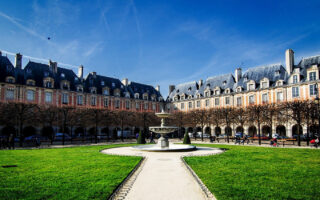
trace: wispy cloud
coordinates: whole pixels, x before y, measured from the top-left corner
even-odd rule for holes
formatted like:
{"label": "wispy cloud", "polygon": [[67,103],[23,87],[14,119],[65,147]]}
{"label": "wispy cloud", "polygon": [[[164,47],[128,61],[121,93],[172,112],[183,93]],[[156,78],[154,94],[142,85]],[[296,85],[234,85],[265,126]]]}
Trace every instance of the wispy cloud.
{"label": "wispy cloud", "polygon": [[41,35],[34,30],[22,24],[16,19],[0,11],[0,16],[6,19],[10,22],[17,26],[19,28],[23,30],[33,36],[37,37],[37,38],[45,41],[49,41],[46,39],[48,38]]}
{"label": "wispy cloud", "polygon": [[88,57],[94,54],[96,51],[101,50],[101,48],[102,42],[98,42],[94,44],[83,53],[84,56]]}

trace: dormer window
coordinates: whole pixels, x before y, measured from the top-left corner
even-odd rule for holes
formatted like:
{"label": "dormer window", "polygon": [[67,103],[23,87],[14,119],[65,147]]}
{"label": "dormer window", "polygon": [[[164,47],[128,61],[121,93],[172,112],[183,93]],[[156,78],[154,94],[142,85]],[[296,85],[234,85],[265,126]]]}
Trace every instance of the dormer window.
{"label": "dormer window", "polygon": [[181,95],[181,100],[184,100],[185,99],[185,95]]}
{"label": "dormer window", "polygon": [[113,81],[112,83],[112,87],[115,87],[115,83]]}
{"label": "dormer window", "polygon": [[83,92],[83,87],[81,86],[77,86],[77,92]]}
{"label": "dormer window", "polygon": [[279,80],[276,82],[276,86],[282,86],[283,85],[283,81]]}
{"label": "dormer window", "polygon": [[309,72],[309,81],[313,81],[316,80],[316,72]]}
{"label": "dormer window", "polygon": [[139,99],[139,93],[135,93],[134,97],[135,95],[135,99]]}
{"label": "dormer window", "polygon": [[244,80],[245,82],[248,81],[247,77],[244,77]]}
{"label": "dormer window", "polygon": [[27,85],[34,86],[35,85],[35,81],[31,80],[27,80]]}
{"label": "dormer window", "polygon": [[223,85],[226,85],[227,81],[223,81]]}
{"label": "dormer window", "polygon": [[130,93],[128,92],[126,92],[125,95],[126,98],[130,98]]}
{"label": "dormer window", "polygon": [[205,97],[209,97],[210,96],[210,92],[208,91],[205,92]]}
{"label": "dormer window", "polygon": [[262,82],[262,88],[267,88],[268,87],[268,83],[266,82]]}
{"label": "dormer window", "polygon": [[114,96],[119,97],[120,96],[120,92],[119,89],[115,89],[114,92]]}
{"label": "dormer window", "polygon": [[109,89],[107,88],[106,87],[103,91],[103,95],[107,95],[106,96],[110,95]]}
{"label": "dormer window", "polygon": [[6,80],[6,82],[10,83],[14,83],[15,81],[16,80],[12,77],[7,77]]}
{"label": "dormer window", "polygon": [[[189,86],[188,91],[191,91],[191,87],[190,88]],[[178,91],[177,90],[177,92],[178,92]]]}
{"label": "dormer window", "polygon": [[241,87],[237,87],[236,91],[239,92],[243,91],[242,90],[242,88]]}
{"label": "dormer window", "polygon": [[220,94],[220,90],[215,90],[215,95],[219,95]]}
{"label": "dormer window", "polygon": [[101,81],[101,86],[104,86],[105,84],[105,82],[103,81]]}
{"label": "dormer window", "polygon": [[123,85],[119,86],[122,88],[120,89],[123,89]]}
{"label": "dormer window", "polygon": [[189,94],[188,99],[192,99],[192,95],[190,95]]}
{"label": "dormer window", "polygon": [[48,81],[45,83],[45,87],[48,88],[52,88],[52,82],[50,81]]}
{"label": "dormer window", "polygon": [[298,75],[294,75],[293,78],[293,84],[298,83]]}
{"label": "dormer window", "polygon": [[97,88],[93,87],[91,88],[90,89],[90,93],[92,94],[96,94],[96,89]]}
{"label": "dormer window", "polygon": [[70,85],[69,82],[64,80],[64,81],[61,82],[61,89],[68,90],[70,89]]}
{"label": "dormer window", "polygon": [[178,88],[177,93],[179,93],[179,89]]}
{"label": "dormer window", "polygon": [[63,73],[61,73],[61,77],[64,78],[65,78],[65,74]]}
{"label": "dormer window", "polygon": [[255,85],[253,84],[249,84],[249,90],[254,90],[255,89]]}
{"label": "dormer window", "polygon": [[47,72],[44,72],[44,76],[47,77],[49,76],[49,72],[45,71]]}
{"label": "dormer window", "polygon": [[230,93],[230,89],[228,87],[225,91],[226,94],[229,94]]}
{"label": "dormer window", "polygon": [[275,72],[275,76],[279,76],[280,75],[280,71],[278,70],[276,71]]}
{"label": "dormer window", "polygon": [[247,84],[248,91],[249,90],[255,90],[255,86],[256,86],[254,81],[252,80],[250,80]]}
{"label": "dormer window", "polygon": [[148,94],[144,94],[143,97],[144,100],[148,100]]}
{"label": "dormer window", "polygon": [[155,101],[156,97],[155,99],[155,95],[152,95],[151,98],[152,101]]}

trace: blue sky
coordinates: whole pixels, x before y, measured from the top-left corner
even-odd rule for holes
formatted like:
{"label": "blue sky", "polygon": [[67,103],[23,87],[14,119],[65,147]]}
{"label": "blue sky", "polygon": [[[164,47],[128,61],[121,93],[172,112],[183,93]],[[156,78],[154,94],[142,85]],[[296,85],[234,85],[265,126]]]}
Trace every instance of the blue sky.
{"label": "blue sky", "polygon": [[[53,0],[47,1],[33,0],[1,1],[0,8],[0,49],[10,52],[20,52],[24,55],[44,59],[39,61],[47,63],[46,59],[51,59],[68,68],[76,67],[83,63],[86,73],[95,71],[100,74],[121,79],[127,77],[133,81],[154,85],[160,84],[163,96],[167,96],[168,84],[177,84],[206,78],[211,76],[228,73],[233,73],[235,68],[241,66],[245,69],[251,67],[275,63],[284,63],[284,53],[287,48],[292,48],[295,52],[296,63],[303,57],[320,54],[320,17],[319,13],[320,1],[305,0],[301,1],[290,0],[286,1],[273,0],[263,1],[232,1],[226,0],[214,1],[196,0],[192,1],[182,0],[159,1],[125,0],[101,0],[75,1]],[[24,59],[25,65],[29,59]]]}

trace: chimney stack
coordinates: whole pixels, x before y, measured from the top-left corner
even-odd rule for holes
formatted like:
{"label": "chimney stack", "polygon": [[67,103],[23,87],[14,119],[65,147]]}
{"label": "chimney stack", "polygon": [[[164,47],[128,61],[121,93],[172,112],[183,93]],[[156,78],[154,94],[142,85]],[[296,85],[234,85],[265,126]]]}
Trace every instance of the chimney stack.
{"label": "chimney stack", "polygon": [[126,86],[128,86],[128,78],[124,78],[122,81],[122,84]]}
{"label": "chimney stack", "polygon": [[49,68],[55,75],[57,72],[57,62],[52,62],[54,61],[49,60]]}
{"label": "chimney stack", "polygon": [[292,73],[294,64],[294,51],[291,49],[287,49],[285,53],[285,54],[286,70],[289,75]]}
{"label": "chimney stack", "polygon": [[242,70],[240,67],[236,69],[235,72],[235,81],[236,83],[241,79],[242,75]]}
{"label": "chimney stack", "polygon": [[21,69],[22,67],[22,55],[19,53],[17,53],[15,57],[15,68],[17,68]]}
{"label": "chimney stack", "polygon": [[156,89],[156,91],[160,92],[160,86],[158,84],[155,89]]}
{"label": "chimney stack", "polygon": [[169,95],[172,91],[173,93],[174,88],[175,90],[175,85],[169,85]]}
{"label": "chimney stack", "polygon": [[201,78],[198,83],[199,85],[200,88],[203,84],[203,80]]}
{"label": "chimney stack", "polygon": [[78,69],[78,76],[82,81],[83,77],[83,65],[80,65]]}

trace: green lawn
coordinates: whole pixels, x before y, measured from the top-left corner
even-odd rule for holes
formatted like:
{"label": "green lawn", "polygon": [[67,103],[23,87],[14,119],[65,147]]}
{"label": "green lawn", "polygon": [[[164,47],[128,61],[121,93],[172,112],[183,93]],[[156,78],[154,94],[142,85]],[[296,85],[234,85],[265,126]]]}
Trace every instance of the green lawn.
{"label": "green lawn", "polygon": [[[6,150],[0,151],[0,199],[80,199],[105,199],[112,194],[113,191],[138,163],[142,159],[139,157],[117,156],[106,155],[98,152],[103,149],[122,146],[120,145],[109,145],[105,146],[90,146],[55,149],[27,150]],[[14,168],[3,168],[2,165],[18,165]]]}
{"label": "green lawn", "polygon": [[296,149],[274,148],[254,147],[223,145],[202,145],[206,146],[224,148],[228,149],[225,153],[218,155],[199,157],[189,157],[184,159],[192,168],[212,193],[219,199],[299,199],[303,200],[312,199],[320,199],[320,151],[312,149]]}

